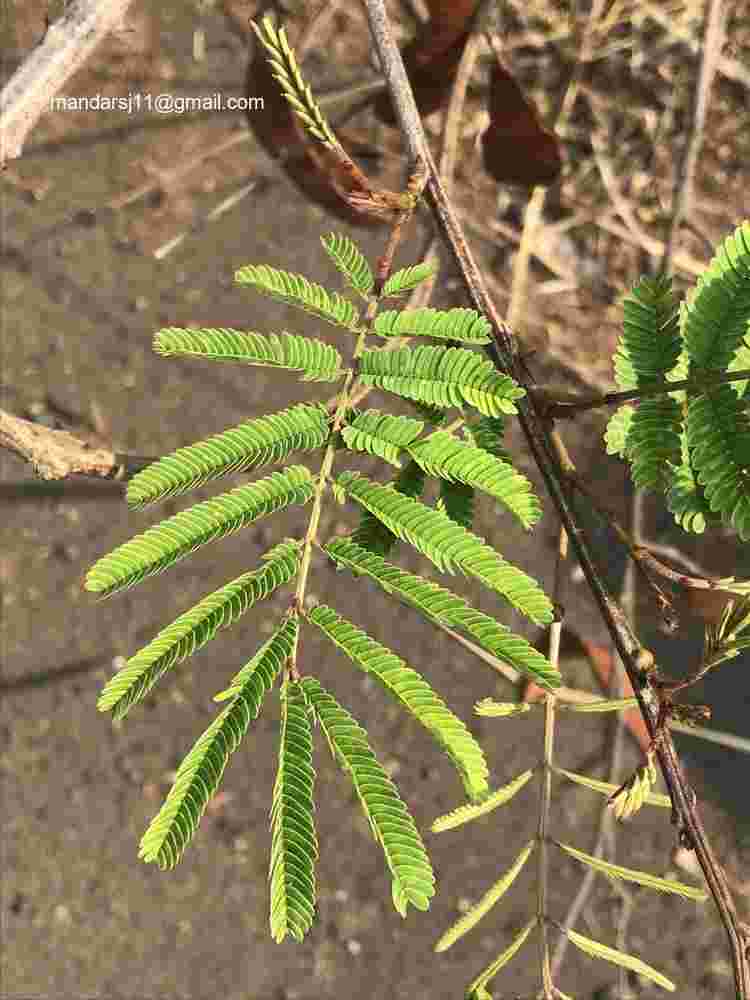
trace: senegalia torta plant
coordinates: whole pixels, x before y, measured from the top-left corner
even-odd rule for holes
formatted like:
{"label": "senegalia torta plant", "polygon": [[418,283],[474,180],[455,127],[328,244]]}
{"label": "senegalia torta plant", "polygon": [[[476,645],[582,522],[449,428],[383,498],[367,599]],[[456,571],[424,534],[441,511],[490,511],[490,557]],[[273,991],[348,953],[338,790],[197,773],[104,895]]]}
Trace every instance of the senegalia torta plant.
{"label": "senegalia torta plant", "polygon": [[[387,563],[384,557],[396,541],[408,541],[443,570],[473,575],[540,624],[550,622],[553,608],[538,586],[470,531],[475,488],[495,496],[529,529],[541,512],[527,481],[514,470],[502,445],[503,419],[524,390],[471,350],[449,346],[405,348],[391,352],[365,349],[366,336],[424,336],[472,344],[486,343],[489,325],[472,310],[378,312],[380,300],[413,289],[430,272],[421,265],[374,277],[357,246],[332,234],[322,244],[352,290],[368,304],[362,319],[351,302],[297,276],[263,266],[241,268],[236,279],[352,332],[357,338],[349,368],[333,346],[303,337],[222,330],[161,330],[155,339],[156,351],[296,370],[307,379],[344,382],[333,414],[307,403],[245,424],[159,461],[131,481],[127,497],[133,508],[177,494],[219,476],[281,461],[294,449],[324,451],[318,477],[295,465],[176,515],[102,559],[88,574],[86,587],[107,596],[163,570],[201,545],[292,503],[313,504],[305,538],[285,540],[265,554],[264,564],[210,595],[157,636],[105,688],[98,706],[122,718],[168,668],[188,656],[275,588],[296,580],[294,600],[276,632],[215,700],[232,699],[184,761],[165,804],[142,838],[141,857],[169,868],[179,860],[233,752],[272,684],[278,680],[282,709],[279,767],[272,805],[271,922],[273,936],[302,938],[314,918],[316,841],[313,820],[311,722],[319,723],[336,758],[348,772],[391,872],[394,905],[404,915],[409,902],[425,910],[434,891],[434,879],[422,841],[395,788],[370,749],[364,732],[314,677],[302,676],[297,656],[300,625],[305,621],[321,630],[430,730],[458,768],[471,803],[435,824],[435,830],[453,827],[510,799],[533,776],[531,770],[495,793],[490,793],[482,750],[422,678],[391,652],[324,605],[306,610],[304,600],[313,550],[324,551],[341,567],[370,577],[395,596],[531,676],[550,691],[560,684],[557,672],[531,645],[447,590]],[[304,83],[283,32],[265,22],[258,35],[270,54],[276,77],[310,133],[348,160]],[[322,544],[317,534],[322,504],[331,494],[341,502],[351,498],[365,510],[355,534]],[[347,471],[332,479],[333,460],[341,449],[369,452],[402,469],[389,487]],[[359,384],[379,387],[413,401],[421,420],[356,409],[349,403]],[[511,884],[537,845],[532,841],[485,899],[438,942],[442,950],[475,924]],[[654,771],[651,757],[614,800],[619,815],[630,815],[643,801],[668,804],[650,792]],[[606,873],[686,895],[702,896],[697,890],[602,862],[561,843],[559,848]],[[568,930],[568,937],[584,950],[648,975],[669,988],[669,981],[637,959]],[[486,984],[522,945],[537,922],[536,916],[469,989],[477,996],[487,996]],[[632,460],[656,446],[654,433],[629,436],[623,420],[620,452]],[[372,210],[395,207],[407,218],[416,198],[389,194],[373,200]],[[736,654],[740,621],[715,636],[714,653],[725,643],[723,659]],[[438,477],[441,497],[434,509],[420,501],[426,476]],[[661,332],[660,312],[650,304],[660,296],[645,284],[635,291]],[[621,370],[639,337],[629,340],[626,303],[626,335],[621,346]],[[566,775],[601,791],[618,791],[579,775]],[[459,407],[461,416],[444,428],[448,407]],[[503,714],[506,709],[484,702],[480,714]],[[631,386],[646,387],[634,362]],[[451,433],[462,424],[463,440]],[[698,520],[682,522],[696,530]]]}
{"label": "senegalia torta plant", "polygon": [[[480,801],[489,793],[488,768],[480,745],[424,679],[393,652],[325,604],[307,608],[306,597],[313,555],[321,552],[340,567],[368,578],[430,619],[459,632],[552,690],[560,683],[558,671],[530,643],[450,591],[387,562],[384,557],[397,540],[408,542],[442,571],[474,577],[538,625],[552,621],[552,604],[537,583],[470,530],[475,488],[495,497],[529,531],[542,512],[528,480],[513,468],[502,447],[503,422],[524,390],[470,347],[488,342],[489,323],[472,309],[380,311],[381,301],[412,289],[432,272],[421,264],[377,277],[353,241],[333,234],[321,241],[326,252],[365,307],[363,315],[350,300],[296,275],[264,265],[242,267],[234,277],[238,283],[300,308],[352,334],[354,347],[348,364],[334,346],[306,336],[218,329],[162,329],[154,336],[156,353],[274,367],[300,373],[302,379],[340,384],[335,409],[305,402],[249,421],[157,460],[128,483],[127,502],[135,510],[225,476],[284,462],[294,450],[323,454],[316,474],[295,463],[171,516],[98,561],[87,574],[85,587],[106,598],[170,567],[199,548],[293,504],[311,506],[304,537],[284,539],[264,554],[262,564],[214,591],[164,629],[106,684],[97,705],[122,720],[168,670],[187,658],[256,603],[288,583],[295,588],[289,608],[271,636],[214,699],[228,703],[179,766],[172,789],[143,836],[139,857],[168,869],[180,860],[228,762],[275,684],[281,701],[278,768],[271,806],[270,925],[277,942],[290,935],[300,941],[313,922],[316,899],[312,726],[319,725],[335,758],[348,774],[391,873],[393,906],[404,916],[409,904],[426,910],[435,891],[432,867],[419,832],[395,786],[370,747],[366,732],[303,665],[302,626],[316,628],[428,730],[456,767],[470,801]],[[375,386],[414,402],[420,419],[355,408],[350,401],[359,386]],[[364,511],[358,528],[350,537],[319,538],[322,505],[352,500]],[[345,451],[373,454],[401,470],[388,486],[339,466]],[[365,344],[407,336],[436,339],[439,345],[385,350]],[[299,97],[314,114],[315,134],[330,142],[332,133],[300,79]],[[427,477],[439,479],[440,499],[434,508],[420,500]],[[262,38],[288,61],[294,58],[268,24]],[[393,197],[404,221],[416,199]],[[444,427],[451,407],[460,415]]]}

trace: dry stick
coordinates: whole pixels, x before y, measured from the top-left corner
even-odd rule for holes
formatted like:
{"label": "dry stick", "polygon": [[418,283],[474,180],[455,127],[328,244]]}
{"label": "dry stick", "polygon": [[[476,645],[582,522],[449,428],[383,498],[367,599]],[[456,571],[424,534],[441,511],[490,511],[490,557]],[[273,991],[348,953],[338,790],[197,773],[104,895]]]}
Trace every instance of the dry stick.
{"label": "dry stick", "polygon": [[299,64],[308,50],[314,47],[320,36],[341,5],[341,0],[322,0],[310,16],[300,37],[295,46],[295,50]]}
{"label": "dry stick", "polygon": [[258,180],[251,180],[236,191],[226,197],[217,205],[207,213],[197,216],[189,227],[171,238],[154,250],[152,255],[156,260],[161,260],[182,244],[189,236],[203,232],[210,223],[220,218],[242,201],[246,197],[255,190],[258,185]]}
{"label": "dry stick", "polygon": [[689,130],[675,173],[675,193],[671,223],[665,245],[660,271],[667,273],[680,225],[684,216],[689,214],[692,200],[695,169],[703,137],[711,87],[718,70],[725,31],[725,12],[722,0],[711,0],[706,17],[704,42],[701,51],[699,76],[689,119]]}
{"label": "dry stick", "polygon": [[63,15],[49,27],[42,42],[17,69],[0,94],[0,166],[20,156],[27,136],[41,116],[50,109],[50,101],[71,76],[81,67],[104,37],[120,24],[132,0],[77,0],[67,7]]}
{"label": "dry stick", "polygon": [[77,474],[109,479],[128,479],[155,459],[117,453],[105,447],[97,447],[67,431],[54,429],[14,416],[0,409],[0,446],[17,454],[31,463],[39,476],[45,480],[56,480]]}
{"label": "dry stick", "polygon": [[[511,332],[501,320],[489,296],[454,212],[448,203],[427,144],[400,53],[392,38],[382,0],[366,0],[371,31],[410,158],[414,163],[420,157],[427,162],[431,173],[427,191],[439,227],[449,244],[473,306],[491,321],[497,342],[497,351],[487,350],[495,363],[511,374],[517,371]],[[548,426],[537,411],[533,398],[525,397],[517,401],[519,422],[605,622],[626,668],[644,719],[652,737],[656,735],[658,700],[650,685],[645,666],[653,663],[653,655],[643,648],[634,634],[622,610],[609,593],[592,560],[584,531],[570,507],[560,455],[553,446]],[[657,754],[682,830],[682,839],[687,840],[696,852],[729,939],[738,998],[750,999],[750,970],[745,952],[745,931],[740,923],[724,871],[715,857],[698,814],[694,795],[685,783],[670,735],[667,731],[659,741]]]}

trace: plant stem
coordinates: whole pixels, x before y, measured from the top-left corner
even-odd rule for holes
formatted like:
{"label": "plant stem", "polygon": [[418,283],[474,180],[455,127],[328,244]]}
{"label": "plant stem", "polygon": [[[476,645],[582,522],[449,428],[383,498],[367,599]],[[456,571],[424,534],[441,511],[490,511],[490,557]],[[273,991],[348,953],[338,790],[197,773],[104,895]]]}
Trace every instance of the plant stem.
{"label": "plant stem", "polygon": [[[348,370],[336,407],[328,443],[315,488],[313,507],[306,534],[293,605],[297,616],[304,616],[304,600],[311,562],[313,545],[317,543],[317,535],[325,492],[335,456],[337,435],[343,423],[345,414],[359,381],[357,374],[358,360],[364,351],[366,338],[372,329],[383,287],[390,273],[395,252],[422,190],[427,176],[425,169],[418,166],[409,182],[408,189],[409,205],[396,215],[384,252],[378,263],[374,289],[366,310],[364,327],[358,337],[353,354],[353,367]],[[298,631],[289,665],[290,674],[294,679],[298,679],[297,655]]]}
{"label": "plant stem", "polygon": [[555,418],[568,418],[587,410],[616,405],[633,400],[638,401],[645,398],[663,395],[683,390],[699,393],[723,384],[750,378],[750,369],[731,372],[723,372],[712,375],[703,374],[699,377],[694,377],[674,382],[664,381],[630,390],[578,397],[574,394],[562,393],[539,386],[534,389],[543,410],[547,416]]}

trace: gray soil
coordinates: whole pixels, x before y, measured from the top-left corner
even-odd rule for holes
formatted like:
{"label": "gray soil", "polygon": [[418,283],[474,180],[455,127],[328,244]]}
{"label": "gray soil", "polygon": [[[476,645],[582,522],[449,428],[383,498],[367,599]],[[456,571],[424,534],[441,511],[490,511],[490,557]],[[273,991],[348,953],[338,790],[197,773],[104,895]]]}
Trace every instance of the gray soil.
{"label": "gray soil", "polygon": [[[175,769],[218,710],[212,699],[266,638],[285,609],[289,592],[280,591],[171,672],[121,725],[95,708],[99,692],[116,667],[197,600],[252,567],[274,542],[305,530],[307,511],[296,507],[215,544],[120,596],[99,605],[81,587],[82,576],[99,556],[187,503],[129,514],[119,485],[78,483],[62,495],[9,492],[2,501],[0,564],[3,585],[2,778],[2,997],[193,998],[455,998],[528,920],[536,904],[533,866],[478,928],[445,954],[431,950],[440,933],[506,869],[537,828],[538,785],[532,783],[512,803],[482,821],[442,835],[428,833],[432,819],[462,803],[461,782],[425,734],[344,658],[308,630],[303,634],[301,666],[321,679],[363,724],[424,833],[438,879],[438,893],[427,915],[411,911],[405,921],[392,909],[388,872],[348,783],[317,739],[317,826],[320,845],[318,918],[304,943],[273,943],[268,926],[269,811],[277,758],[278,704],[272,697],[226,769],[220,790],[179,866],[169,873],[137,860],[139,839],[169,790]],[[93,424],[121,451],[155,456],[301,399],[328,399],[331,386],[297,382],[292,374],[157,358],[150,346],[160,327],[192,325],[311,333],[348,348],[346,336],[231,283],[237,267],[262,261],[331,285],[335,279],[318,239],[332,229],[350,234],[373,260],[383,247],[383,234],[348,228],[308,203],[251,140],[144,199],[115,212],[102,209],[112,199],[246,127],[240,116],[206,115],[192,119],[58,112],[43,118],[25,155],[3,179],[2,406],[13,413],[84,431]],[[309,589],[423,673],[486,748],[495,788],[539,761],[542,713],[516,720],[478,719],[471,708],[480,697],[517,698],[512,684],[383,593],[317,562]],[[112,40],[65,90],[71,94],[124,91],[241,93],[247,46],[230,17],[161,4],[158,59],[148,47],[138,4],[131,42]],[[685,1000],[733,996],[725,939],[713,906],[634,889],[626,947],[672,978]],[[717,852],[740,882],[748,818],[746,759],[739,753],[688,738],[678,740]],[[475,530],[550,590],[558,525],[515,426],[508,444],[543,499],[546,515],[529,536],[488,503],[481,506]],[[667,810],[647,809],[617,831],[614,861],[691,882],[669,859],[676,837]],[[625,515],[629,489],[622,463],[602,455],[602,414],[563,427],[568,448],[598,494]],[[612,733],[599,716],[561,715],[555,743],[559,765],[604,777]],[[556,780],[551,824],[557,839],[592,850],[603,799]],[[649,531],[666,544],[679,544],[714,572],[750,572],[729,536],[684,541],[655,502],[649,505]],[[713,705],[715,728],[746,734],[747,685],[738,660],[707,681],[695,698]],[[558,983],[571,997],[604,997],[617,971],[569,949]],[[425,560],[403,546],[398,564],[446,584],[533,639],[534,629],[464,579],[439,577]],[[601,879],[576,928],[612,945],[623,899]],[[643,636],[676,674],[700,656],[700,627],[688,626],[678,639],[664,640],[642,606]],[[547,911],[562,920],[583,876],[578,862],[552,849]],[[608,642],[590,596],[571,571],[564,599],[570,626],[595,643]],[[153,252],[259,173],[267,179],[248,197],[158,261]],[[496,995],[531,995],[539,985],[532,941],[497,980]],[[540,358],[538,380],[579,384],[573,372],[602,363],[601,344],[567,359]],[[605,527],[591,517],[592,543],[613,588],[622,582],[623,561]],[[40,37],[42,4],[28,3],[15,19],[16,59]],[[355,509],[331,504],[323,513],[323,538],[356,525]],[[417,261],[431,222],[424,213],[399,253],[399,266]],[[565,683],[600,690],[588,664],[571,656],[563,664]],[[29,466],[5,452],[0,457],[3,484],[30,479]],[[193,62],[190,45],[198,21],[208,32],[207,62]],[[626,736],[622,780],[639,761],[636,745]],[[631,996],[656,996],[657,988],[633,978]],[[462,304],[442,280],[436,305]],[[207,497],[244,480],[236,479],[190,497]],[[352,463],[383,478],[381,464]],[[74,213],[95,209],[94,225]]]}

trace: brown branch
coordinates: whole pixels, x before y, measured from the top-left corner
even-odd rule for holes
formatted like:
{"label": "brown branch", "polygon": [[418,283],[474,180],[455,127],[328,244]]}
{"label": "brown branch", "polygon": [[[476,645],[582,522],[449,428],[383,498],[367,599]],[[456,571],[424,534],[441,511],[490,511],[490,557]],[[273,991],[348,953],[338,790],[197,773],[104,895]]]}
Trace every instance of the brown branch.
{"label": "brown branch", "polygon": [[[662,610],[671,606],[671,602],[648,574],[652,572],[667,579],[690,597],[690,607],[709,623],[718,620],[727,601],[747,592],[747,585],[738,583],[734,577],[719,578],[680,571],[670,566],[657,556],[655,549],[660,547],[638,542],[625,530],[612,510],[596,498],[575,470],[566,470],[570,482],[591,504],[594,509],[605,519],[645,578],[647,584],[654,592]],[[681,554],[675,553],[673,558],[679,559]],[[699,596],[689,593],[699,591]]]}
{"label": "brown branch", "polygon": [[[371,31],[410,158],[414,162],[422,158],[431,170],[426,191],[438,225],[452,252],[473,306],[491,321],[497,344],[497,353],[490,347],[488,352],[498,366],[510,374],[518,374],[512,333],[499,316],[490,298],[452,207],[447,200],[428,147],[399,52],[391,34],[382,0],[366,0]],[[538,410],[532,395],[518,401],[519,423],[609,631],[625,667],[652,739],[657,733],[659,699],[651,685],[646,667],[653,662],[653,656],[641,646],[621,608],[609,593],[593,562],[585,533],[571,508],[559,456],[550,439],[550,423]],[[729,939],[738,997],[747,1000],[750,996],[750,970],[746,953],[746,932],[738,917],[725,873],[714,854],[699,815],[694,795],[684,779],[671,737],[667,730],[661,734],[657,746],[657,754],[679,823],[681,841],[695,850]]]}
{"label": "brown branch", "polygon": [[44,480],[60,480],[76,474],[108,479],[128,479],[154,461],[154,459],[116,453],[105,447],[97,447],[67,431],[54,429],[14,416],[0,409],[0,446],[15,453],[32,464],[37,474]]}
{"label": "brown branch", "polygon": [[541,386],[534,389],[538,405],[546,416],[557,418],[570,418],[583,411],[596,408],[621,404],[632,400],[636,401],[681,390],[703,391],[707,388],[734,381],[750,379],[750,370],[744,369],[739,371],[723,372],[703,372],[698,376],[673,382],[665,381],[628,390],[583,396],[565,390],[561,391]]}

